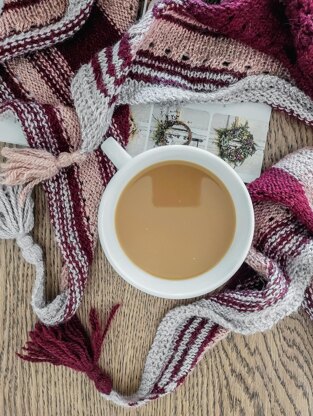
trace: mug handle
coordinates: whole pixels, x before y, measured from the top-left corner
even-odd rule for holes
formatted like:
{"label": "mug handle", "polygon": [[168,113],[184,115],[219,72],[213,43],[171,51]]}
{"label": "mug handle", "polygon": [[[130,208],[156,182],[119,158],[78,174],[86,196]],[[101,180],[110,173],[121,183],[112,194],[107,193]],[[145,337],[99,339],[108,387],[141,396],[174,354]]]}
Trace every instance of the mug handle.
{"label": "mug handle", "polygon": [[132,158],[124,149],[113,137],[110,137],[104,141],[101,146],[102,151],[103,151],[116,167],[118,170],[120,169],[129,162]]}

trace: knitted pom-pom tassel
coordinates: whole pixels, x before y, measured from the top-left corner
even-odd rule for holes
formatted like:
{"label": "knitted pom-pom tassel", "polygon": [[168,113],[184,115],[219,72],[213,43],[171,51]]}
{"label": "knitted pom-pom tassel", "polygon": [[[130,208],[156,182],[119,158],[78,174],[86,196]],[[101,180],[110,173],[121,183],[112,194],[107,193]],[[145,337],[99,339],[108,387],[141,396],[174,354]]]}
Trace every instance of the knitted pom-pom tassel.
{"label": "knitted pom-pom tassel", "polygon": [[86,159],[86,155],[79,151],[71,153],[65,152],[55,156],[45,150],[24,148],[23,149],[11,148],[3,148],[1,154],[8,160],[1,165],[0,182],[6,185],[26,185],[20,197],[20,202],[24,203],[27,195],[33,188],[37,184],[53,177],[63,168],[65,168],[75,163],[81,163]]}
{"label": "knitted pom-pom tassel", "polygon": [[98,315],[95,309],[91,309],[89,318],[91,329],[91,336],[89,337],[78,317],[74,316],[71,320],[67,322],[54,327],[48,327],[41,323],[37,323],[34,330],[30,332],[30,340],[23,349],[26,354],[17,354],[21,359],[32,362],[47,362],[56,365],[62,365],[70,368],[76,371],[85,373],[92,380],[93,380],[98,391],[108,396],[112,389],[112,383],[111,379],[105,372],[101,370],[98,364],[101,352],[102,345],[113,318],[120,305],[116,305],[112,309],[106,324],[102,330],[99,320]]}

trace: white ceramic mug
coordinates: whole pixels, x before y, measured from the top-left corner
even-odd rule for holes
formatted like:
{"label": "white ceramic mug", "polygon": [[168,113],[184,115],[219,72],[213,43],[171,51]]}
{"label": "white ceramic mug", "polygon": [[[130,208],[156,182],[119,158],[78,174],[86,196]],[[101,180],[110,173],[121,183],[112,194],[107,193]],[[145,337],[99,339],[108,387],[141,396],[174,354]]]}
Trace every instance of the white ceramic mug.
{"label": "white ceramic mug", "polygon": [[[99,209],[98,224],[100,241],[107,258],[115,270],[129,283],[142,291],[152,295],[164,298],[181,299],[193,298],[213,291],[227,282],[239,268],[244,261],[251,245],[254,231],[254,216],[252,203],[248,192],[244,184],[236,172],[223,160],[208,152],[191,146],[175,145],[158,147],[140,154],[133,158],[112,138],[108,138],[102,145],[102,150],[112,161],[118,170],[108,185],[102,197]],[[175,160],[186,161],[203,167],[215,174],[224,184],[232,197],[236,213],[236,229],[232,244],[220,262],[213,268],[201,275],[187,279],[177,280],[168,280],[151,275],[132,262],[123,250],[119,242],[115,227],[115,210],[121,194],[130,181],[141,172],[152,165],[162,162]]]}

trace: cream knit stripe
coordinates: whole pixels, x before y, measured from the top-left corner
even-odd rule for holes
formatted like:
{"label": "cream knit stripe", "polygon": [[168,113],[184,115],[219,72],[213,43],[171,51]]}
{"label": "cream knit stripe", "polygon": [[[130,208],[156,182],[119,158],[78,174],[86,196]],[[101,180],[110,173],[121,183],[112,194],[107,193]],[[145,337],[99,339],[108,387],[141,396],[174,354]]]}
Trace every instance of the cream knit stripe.
{"label": "cream knit stripe", "polygon": [[50,25],[35,29],[8,37],[0,41],[0,50],[2,62],[3,61],[13,57],[24,54],[28,52],[44,48],[63,41],[72,36],[78,31],[85,22],[91,10],[94,0],[69,0],[69,4],[65,15],[59,20],[57,22]]}
{"label": "cream knit stripe", "polygon": [[267,75],[247,77],[228,87],[219,89],[215,92],[203,93],[182,90],[174,87],[169,87],[152,85],[141,83],[131,80],[126,81],[119,96],[118,104],[124,104],[128,103],[131,105],[137,104],[168,103],[212,103],[217,102],[224,103],[257,102],[267,104],[271,106],[275,109],[282,110],[304,121],[309,124],[313,124],[313,101],[298,88],[279,78]]}

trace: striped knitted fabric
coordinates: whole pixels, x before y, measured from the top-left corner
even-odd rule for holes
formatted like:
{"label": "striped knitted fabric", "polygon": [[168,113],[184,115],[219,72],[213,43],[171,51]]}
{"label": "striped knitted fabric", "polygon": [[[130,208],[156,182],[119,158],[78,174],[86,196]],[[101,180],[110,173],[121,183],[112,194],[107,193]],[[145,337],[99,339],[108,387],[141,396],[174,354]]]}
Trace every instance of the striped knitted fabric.
{"label": "striped knitted fabric", "polygon": [[[122,0],[115,1],[99,0],[93,7],[82,29],[73,37],[61,43],[57,37],[53,38],[54,44],[48,48],[8,60],[0,66],[0,111],[5,116],[9,111],[20,121],[30,146],[39,149],[44,149],[54,155],[75,151],[81,144],[80,126],[73,105],[70,89],[70,84],[74,74],[82,64],[88,62],[94,53],[106,46],[115,43],[135,18],[137,12],[135,2]],[[52,223],[63,260],[63,269],[60,273],[61,294],[48,305],[44,295],[45,278],[42,256],[36,264],[37,274],[32,301],[33,308],[39,319],[48,324],[52,325],[70,318],[75,312],[80,304],[87,281],[88,273],[97,239],[97,213],[100,196],[115,169],[98,149],[88,157],[83,164],[73,166],[47,181],[43,185],[47,198]],[[125,145],[130,132],[129,111],[127,106],[122,106],[115,112],[109,132]],[[85,7],[88,2],[69,1],[63,0],[56,3],[63,12],[63,18],[68,14],[70,3],[77,4],[82,3]],[[15,13],[28,7],[40,6],[35,2],[19,2],[10,2]],[[4,13],[0,19],[0,26],[7,17]],[[26,40],[28,33],[23,33]],[[52,18],[47,15],[47,21]],[[35,18],[35,14],[28,15]],[[46,10],[43,6],[42,13]]]}
{"label": "striped knitted fabric", "polygon": [[[313,272],[312,149],[304,149],[284,159],[249,187],[255,210],[256,234],[246,263],[223,292],[169,312],[160,325],[147,359],[141,385],[137,393],[130,397],[123,397],[113,390],[111,378],[99,368],[98,362],[102,344],[116,309],[112,310],[107,325],[102,329],[95,311],[90,312],[91,334],[90,339],[75,314],[84,292],[95,245],[97,209],[101,193],[115,170],[97,148],[107,135],[112,135],[125,146],[130,130],[128,103],[220,101],[224,102],[259,101],[312,123],[311,34],[311,1],[291,0],[287,2],[272,0],[224,0],[217,6],[198,0],[162,0],[137,24],[128,29],[137,14],[137,4],[130,0],[66,1],[53,3],[54,7],[41,15],[31,11],[37,2],[6,1],[0,19],[0,26],[7,16],[9,3],[15,11],[28,7],[32,22],[28,28],[12,24],[7,26],[3,39],[2,65],[0,69],[0,111],[4,117],[9,112],[19,118],[32,150],[3,150],[9,164],[3,167],[2,181],[8,185],[27,185],[25,189],[0,187],[0,238],[16,238],[25,258],[36,266],[37,273],[32,302],[34,310],[42,322],[37,324],[21,358],[33,361],[65,365],[87,374],[105,398],[125,407],[138,406],[171,392],[182,383],[206,351],[230,331],[248,334],[269,329],[279,320],[301,307],[313,318],[313,287],[311,281]],[[44,269],[41,250],[28,235],[33,225],[31,213],[32,204],[27,191],[42,180],[46,192],[51,218],[64,262],[61,276],[63,292],[48,305],[44,295]],[[25,202],[24,210],[16,203],[20,193]],[[83,21],[74,17],[83,14]]]}
{"label": "striped knitted fabric", "polygon": [[312,42],[313,28],[312,18],[313,6],[311,0],[291,0],[287,2],[276,0],[224,0],[218,5],[208,4],[201,0],[164,0],[157,3],[152,12],[126,33],[119,43],[96,54],[88,65],[84,65],[73,79],[72,92],[76,109],[81,123],[83,139],[82,152],[88,152],[99,146],[108,128],[115,106],[124,103],[136,104],[158,102],[238,102],[245,101],[266,103],[277,109],[285,111],[311,124],[313,120]]}
{"label": "striped knitted fabric", "polygon": [[[80,68],[71,83],[71,94],[80,123],[82,142],[79,150],[62,155],[62,164],[56,158],[48,158],[46,171],[37,168],[43,165],[43,155],[40,151],[29,154],[27,159],[20,160],[21,152],[16,158],[10,153],[9,166],[3,179],[6,184],[27,184],[26,193],[37,183],[48,179],[60,170],[76,162],[80,162],[97,149],[108,133],[115,109],[124,104],[187,102],[263,102],[309,123],[313,124],[313,87],[311,75],[312,23],[310,18],[313,6],[311,0],[292,0],[285,2],[278,0],[225,0],[216,5],[200,0],[160,0],[150,12],[138,23],[130,28],[115,45],[111,45],[94,54],[89,62]],[[131,1],[121,9],[134,13],[134,8]],[[112,7],[113,2],[101,0],[105,7]],[[24,162],[30,166],[29,172],[24,171]],[[47,169],[52,162],[55,167]]]}
{"label": "striped knitted fabric", "polygon": [[[41,286],[33,294],[33,305],[36,313],[43,322],[52,325],[70,318],[78,308],[87,281],[88,269],[92,260],[95,237],[97,209],[101,192],[115,170],[97,149],[107,135],[114,135],[121,143],[126,144],[130,130],[128,109],[124,105],[128,103],[207,101],[235,102],[246,101],[262,101],[311,123],[313,111],[311,78],[307,76],[311,42],[307,35],[311,28],[310,18],[311,2],[307,0],[284,2],[261,0],[256,4],[251,0],[224,1],[215,6],[199,0],[162,0],[138,23],[125,32],[135,18],[138,4],[131,1],[99,0],[93,4],[89,17],[76,35],[65,40],[51,32],[49,37],[52,47],[7,60],[0,68],[1,83],[0,88],[1,112],[5,115],[9,110],[20,120],[30,145],[37,150],[3,150],[2,154],[9,159],[1,174],[2,183],[9,185],[26,184],[22,197],[42,180],[47,194],[51,217],[64,261],[62,274],[63,292],[50,305],[46,304]],[[72,3],[65,0],[58,19],[52,17],[51,10],[40,23],[33,22],[29,29],[36,39],[37,30],[47,30],[53,24],[68,18]],[[11,34],[16,45],[20,36],[30,46],[32,37],[27,31]],[[251,35],[250,21],[253,17],[257,34],[264,29],[264,38]],[[14,2],[15,11],[30,6],[29,2]],[[6,18],[6,3],[0,21]],[[9,52],[13,58],[16,50]],[[39,42],[34,48],[43,47]],[[75,0],[75,7],[81,3]]]}
{"label": "striped knitted fabric", "polygon": [[[53,46],[7,60],[0,68],[1,83],[0,87],[1,113],[10,111],[20,120],[30,145],[37,150],[2,151],[9,161],[3,169],[2,182],[8,185],[27,183],[22,196],[42,180],[47,194],[51,218],[64,261],[64,267],[61,274],[64,292],[47,306],[41,288],[33,295],[33,306],[39,318],[44,322],[52,325],[70,318],[79,306],[86,283],[95,241],[97,208],[101,194],[114,169],[97,149],[107,135],[112,135],[123,144],[127,142],[130,130],[128,109],[123,105],[130,103],[205,101],[235,102],[256,101],[268,103],[274,108],[286,111],[309,123],[313,120],[311,78],[307,76],[311,43],[306,34],[311,30],[309,15],[312,2],[305,0],[291,1],[287,3],[265,0],[256,3],[251,0],[224,1],[218,5],[211,5],[199,0],[162,0],[138,23],[126,31],[136,17],[138,4],[131,1],[98,0],[93,6],[85,23],[75,36],[61,42],[61,38],[51,32],[49,38]],[[71,3],[64,0],[58,20],[52,17],[52,11],[43,15],[41,24],[33,22],[29,29],[36,39],[36,30],[46,30],[69,15]],[[31,45],[29,32],[10,33],[11,37],[22,37],[27,45]],[[253,18],[257,34],[264,28],[264,38],[252,36],[249,22]],[[13,2],[15,12],[31,6],[29,2]],[[0,19],[6,19],[6,4]],[[33,44],[34,48],[42,48],[41,44]],[[16,54],[14,50],[9,52],[13,58]],[[36,14],[29,12],[32,20]],[[227,24],[223,26],[221,15]],[[82,4],[77,0],[73,4]]]}
{"label": "striped knitted fabric", "polygon": [[48,362],[58,365],[65,365],[87,374],[105,398],[119,405],[127,407],[136,407],[174,391],[183,382],[199,361],[205,352],[232,331],[242,334],[251,334],[269,329],[282,318],[296,311],[302,306],[313,319],[313,287],[312,283],[313,269],[313,168],[313,149],[306,148],[288,156],[266,172],[248,187],[254,204],[256,227],[253,245],[246,262],[230,284],[221,292],[186,306],[177,307],[169,312],[160,324],[146,362],[139,389],[133,396],[125,397],[112,390],[112,382],[109,376],[99,368],[98,362],[100,354],[99,339],[101,344],[116,308],[112,312],[107,326],[102,333],[95,311],[91,312],[91,339],[89,340],[84,329],[76,317],[67,323],[52,329],[38,323],[21,357],[26,360],[36,362]]}

